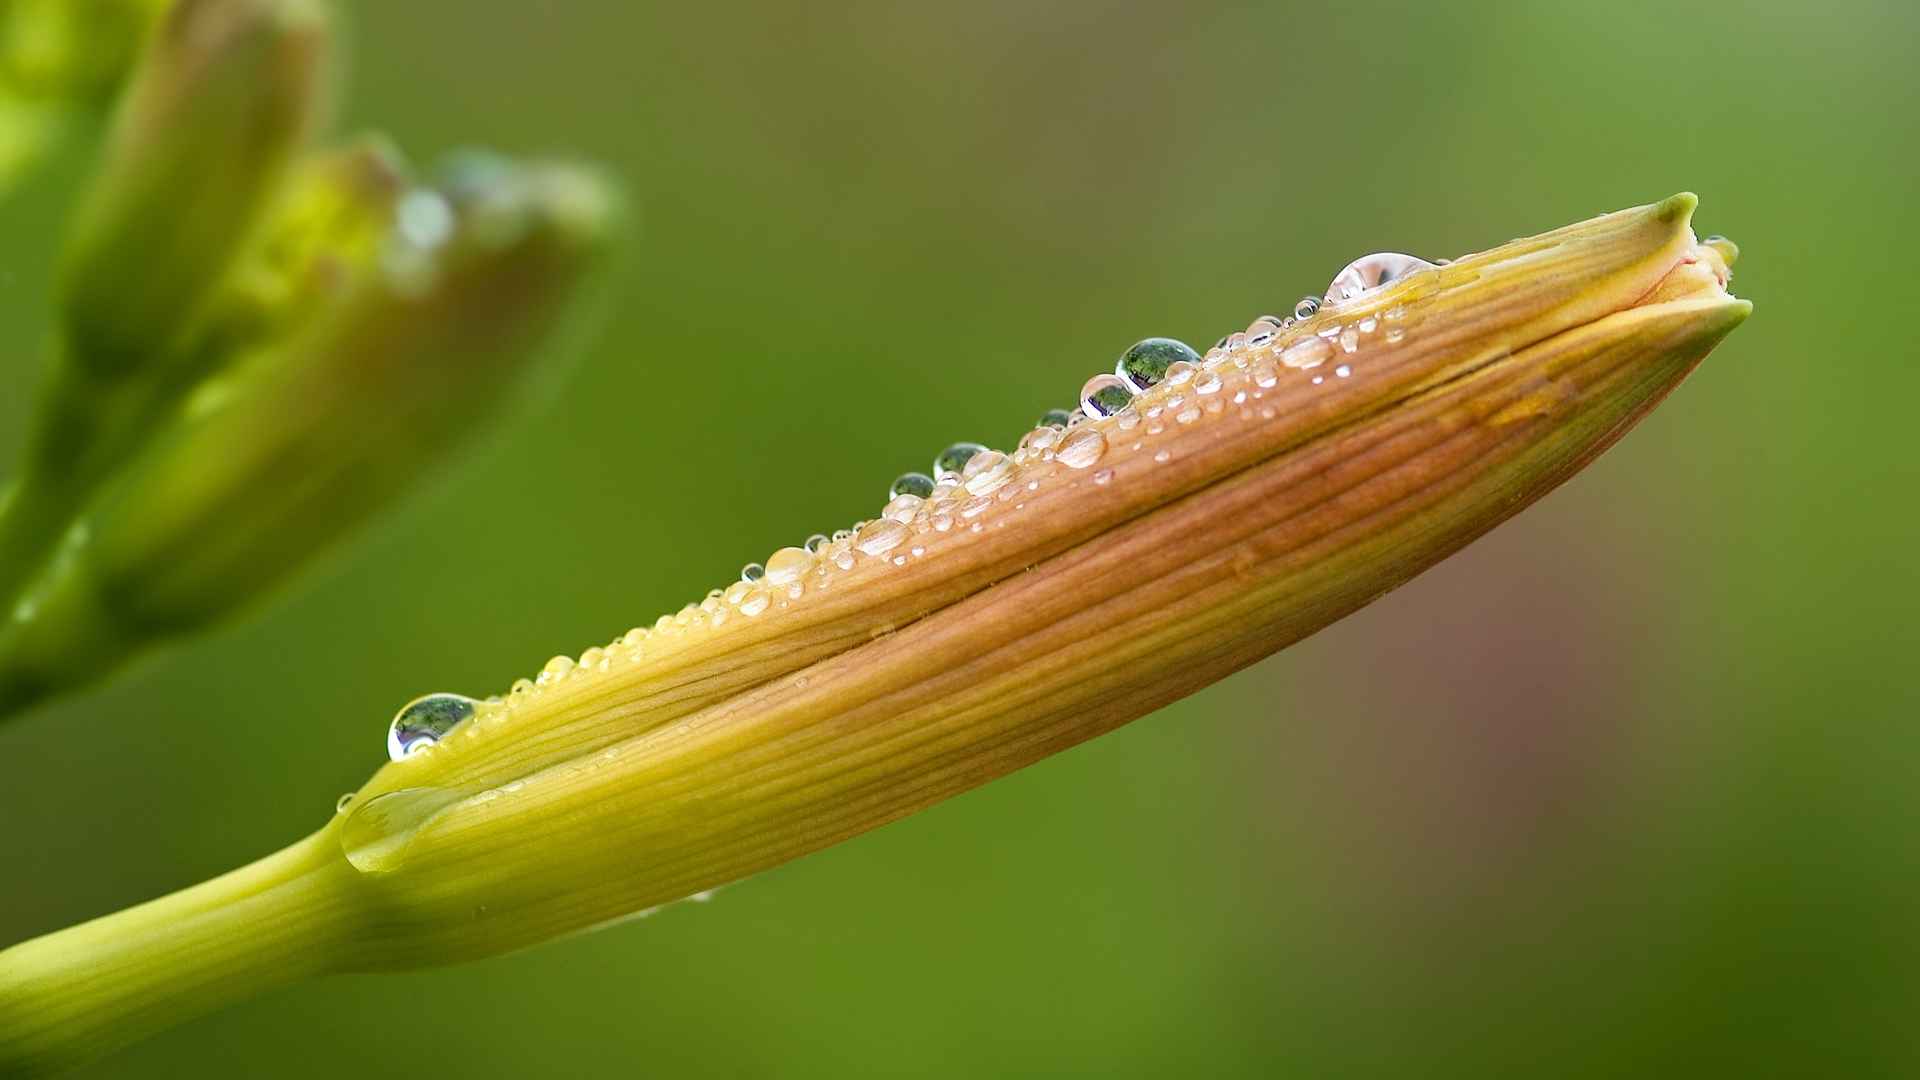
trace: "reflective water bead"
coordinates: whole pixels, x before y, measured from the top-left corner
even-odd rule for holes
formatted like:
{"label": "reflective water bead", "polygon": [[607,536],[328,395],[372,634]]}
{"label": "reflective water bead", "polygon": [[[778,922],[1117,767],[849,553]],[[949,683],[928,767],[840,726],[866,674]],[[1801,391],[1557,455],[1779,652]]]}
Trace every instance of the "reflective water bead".
{"label": "reflective water bead", "polygon": [[1221,389],[1222,381],[1218,373],[1213,371],[1201,371],[1194,381],[1194,390],[1201,395],[1207,395],[1215,393]]}
{"label": "reflective water bead", "polygon": [[948,447],[937,456],[934,462],[934,478],[941,479],[959,475],[968,460],[978,453],[986,449],[982,444],[968,442],[959,442]]}
{"label": "reflective water bead", "polygon": [[1294,308],[1294,317],[1298,320],[1303,320],[1312,317],[1319,309],[1321,305],[1320,297],[1308,296],[1298,301]]}
{"label": "reflective water bead", "polygon": [[804,549],[810,553],[819,554],[829,542],[829,538],[824,534],[817,533],[807,538],[803,545]]}
{"label": "reflective water bead", "polygon": [[737,609],[745,616],[752,617],[764,612],[772,601],[770,595],[763,588],[752,588],[743,598]]}
{"label": "reflective water bead", "polygon": [[751,583],[760,581],[767,571],[763,564],[756,562],[752,562],[743,566],[740,577],[741,581]]}
{"label": "reflective water bead", "polygon": [[1124,381],[1136,393],[1143,392],[1162,381],[1171,365],[1177,362],[1195,363],[1201,358],[1189,345],[1174,339],[1157,337],[1143,340],[1128,348],[1116,362],[1115,375]]}
{"label": "reflective water bead", "polygon": [[1070,425],[1072,415],[1070,411],[1056,408],[1048,410],[1036,421],[1035,428],[1043,427],[1061,429]]}
{"label": "reflective water bead", "polygon": [[1062,443],[1056,455],[1057,460],[1073,469],[1084,469],[1098,462],[1107,450],[1107,439],[1098,429],[1088,428],[1070,434]]}
{"label": "reflective water bead", "polygon": [[901,494],[892,499],[882,510],[881,517],[887,519],[903,523],[910,522],[925,500],[918,495],[908,494]]}
{"label": "reflective water bead", "polygon": [[882,519],[868,524],[860,530],[855,539],[855,545],[862,553],[872,556],[877,556],[891,550],[905,540],[908,534],[907,526],[895,521]]}
{"label": "reflective water bead", "polygon": [[793,583],[814,565],[814,556],[802,548],[788,547],[779,550],[769,557],[766,566],[765,583],[770,586]]}
{"label": "reflective water bead", "polygon": [[931,494],[934,486],[933,478],[919,472],[909,472],[898,477],[889,488],[888,497],[893,498],[908,494],[923,498]]}
{"label": "reflective water bead", "polygon": [[1289,367],[1299,369],[1308,369],[1322,364],[1333,355],[1333,346],[1324,339],[1316,336],[1306,338],[1290,346],[1280,354],[1281,363]]}
{"label": "reflective water bead", "polygon": [[437,742],[459,723],[473,715],[478,704],[474,699],[451,693],[435,693],[418,698],[402,707],[390,723],[387,742],[390,758],[396,761]]}
{"label": "reflective water bead", "polygon": [[963,473],[964,477],[963,485],[968,492],[975,495],[987,494],[1003,486],[1011,478],[1014,467],[1012,460],[1005,455],[994,451],[985,451],[971,459]]}
{"label": "reflective water bead", "polygon": [[1344,364],[1337,367],[1334,372],[1337,377],[1342,378],[1347,378],[1352,374],[1352,370],[1350,366]]}
{"label": "reflective water bead", "polygon": [[1032,451],[1036,453],[1052,447],[1059,439],[1066,426],[1064,420],[1058,427],[1046,425],[1036,427],[1021,439],[1017,449]]}
{"label": "reflective water bead", "polygon": [[1326,303],[1338,303],[1353,298],[1420,270],[1433,268],[1436,263],[1401,253],[1383,252],[1364,256],[1351,263],[1336,275],[1327,289]]}
{"label": "reflective water bead", "polygon": [[1110,374],[1099,374],[1086,381],[1081,391],[1082,407],[1089,416],[1109,416],[1127,407],[1131,402],[1134,395],[1127,383],[1118,376]]}
{"label": "reflective water bead", "polygon": [[1170,386],[1179,386],[1188,382],[1199,368],[1195,364],[1188,362],[1177,362],[1169,366],[1164,382]]}

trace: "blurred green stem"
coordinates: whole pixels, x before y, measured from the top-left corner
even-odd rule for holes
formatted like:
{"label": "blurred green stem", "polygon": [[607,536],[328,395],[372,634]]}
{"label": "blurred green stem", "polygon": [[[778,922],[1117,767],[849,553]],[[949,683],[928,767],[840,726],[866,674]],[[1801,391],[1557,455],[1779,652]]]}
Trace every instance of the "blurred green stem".
{"label": "blurred green stem", "polygon": [[351,954],[359,922],[350,885],[354,874],[326,833],[318,833],[278,853],[179,893],[0,951],[0,1076],[44,1075],[102,1055],[179,1022],[271,988],[339,969],[343,957]]}

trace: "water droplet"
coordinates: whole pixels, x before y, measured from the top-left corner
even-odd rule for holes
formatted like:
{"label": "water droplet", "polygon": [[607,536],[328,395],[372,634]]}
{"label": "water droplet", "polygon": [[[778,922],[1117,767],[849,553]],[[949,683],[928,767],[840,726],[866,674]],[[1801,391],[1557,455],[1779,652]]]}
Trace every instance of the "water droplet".
{"label": "water droplet", "polygon": [[1174,339],[1157,337],[1143,340],[1128,348],[1116,363],[1115,375],[1125,382],[1135,393],[1143,392],[1162,381],[1171,365],[1177,362],[1194,363],[1201,358],[1189,345]]}
{"label": "water droplet", "polygon": [[1070,425],[1072,415],[1070,411],[1058,408],[1049,410],[1042,415],[1035,424],[1035,428],[1042,427],[1063,429]]}
{"label": "water droplet", "polygon": [[892,520],[882,519],[867,524],[856,536],[855,545],[862,553],[872,556],[881,555],[899,545],[908,535],[908,530],[904,524]]}
{"label": "water droplet", "polygon": [[741,581],[751,583],[760,581],[765,576],[765,566],[757,562],[750,562],[743,566],[740,577]]}
{"label": "water droplet", "polygon": [[769,557],[766,566],[765,583],[770,586],[793,583],[814,565],[814,556],[802,548],[788,547],[779,550]]}
{"label": "water droplet", "polygon": [[1436,264],[1416,257],[1400,253],[1384,252],[1366,255],[1350,263],[1335,276],[1326,293],[1326,303],[1341,303],[1420,270],[1433,268]]}
{"label": "water droplet", "polygon": [[974,495],[983,495],[998,489],[1011,479],[1014,467],[1012,460],[1000,452],[988,450],[974,456],[963,471],[964,486],[968,492]]}
{"label": "water droplet", "polygon": [[1337,367],[1334,372],[1337,377],[1346,378],[1350,376],[1352,371],[1350,366],[1344,364]]}
{"label": "water droplet", "polygon": [[473,715],[478,704],[474,699],[452,693],[434,693],[419,698],[402,707],[390,723],[387,741],[390,759],[398,761],[437,742],[459,723]]}
{"label": "water droplet", "polygon": [[1099,461],[1108,448],[1106,438],[1098,429],[1089,428],[1072,432],[1062,443],[1056,455],[1057,460],[1073,469],[1084,469]]}
{"label": "water droplet", "polygon": [[1285,349],[1280,355],[1281,362],[1290,368],[1307,369],[1320,365],[1333,356],[1333,347],[1324,339],[1316,336],[1302,339]]}
{"label": "water droplet", "polygon": [[1122,410],[1130,404],[1134,395],[1127,383],[1118,376],[1110,374],[1099,374],[1086,381],[1081,391],[1082,407],[1088,415],[1109,416]]}
{"label": "water droplet", "polygon": [[1348,354],[1356,353],[1359,340],[1359,334],[1354,328],[1348,328],[1342,332],[1338,340],[1343,351]]}
{"label": "water droplet", "polygon": [[829,542],[828,536],[816,533],[806,539],[803,546],[806,551],[813,554],[819,554]]}
{"label": "water droplet", "polygon": [[1168,386],[1180,386],[1191,380],[1198,368],[1194,363],[1181,361],[1169,366],[1164,381]]}
{"label": "water droplet", "polygon": [[1194,381],[1194,389],[1198,394],[1207,395],[1218,392],[1222,386],[1222,380],[1218,373],[1210,370],[1203,370]]}
{"label": "water droplet", "polygon": [[752,617],[764,612],[770,604],[771,596],[764,588],[752,588],[743,596],[738,609],[745,616]]}
{"label": "water droplet", "polygon": [[427,188],[416,188],[402,197],[394,208],[394,225],[401,237],[409,244],[418,249],[429,250],[439,247],[450,239],[456,223],[453,209],[445,197],[438,192]]}
{"label": "water droplet", "polygon": [[960,442],[952,445],[941,452],[934,462],[934,475],[936,479],[958,476],[969,459],[987,448],[981,444],[968,442]]}
{"label": "water droplet", "polygon": [[1270,361],[1263,359],[1256,362],[1251,369],[1251,376],[1257,387],[1272,388],[1277,382],[1278,372]]}
{"label": "water droplet", "polygon": [[548,661],[536,678],[536,683],[556,682],[565,678],[573,671],[575,664],[572,658],[564,655],[556,655]]}
{"label": "water droplet", "polygon": [[345,812],[351,806],[357,794],[351,791],[340,796],[336,802],[336,814]]}
{"label": "water droplet", "polygon": [[1092,479],[1095,484],[1103,486],[1111,482],[1114,474],[1112,469],[1103,469],[1093,474]]}
{"label": "water droplet", "polygon": [[1155,453],[1154,457],[1154,461],[1158,463],[1165,463],[1169,461],[1171,457],[1170,451],[1163,449]]}
{"label": "water droplet", "polygon": [[892,499],[882,510],[881,517],[886,519],[903,523],[910,522],[924,502],[922,497],[912,494],[901,494]]}
{"label": "water droplet", "polygon": [[1318,297],[1308,296],[1298,301],[1294,308],[1294,317],[1298,320],[1303,320],[1311,317],[1320,309],[1321,301]]}
{"label": "water droplet", "polygon": [[1397,343],[1404,339],[1406,332],[1404,328],[1398,327],[1393,327],[1388,330],[1385,335],[1385,340],[1389,343]]}
{"label": "water droplet", "polygon": [[933,478],[919,472],[909,472],[898,477],[889,488],[888,497],[892,499],[902,495],[911,495],[924,498],[931,494],[935,485]]}

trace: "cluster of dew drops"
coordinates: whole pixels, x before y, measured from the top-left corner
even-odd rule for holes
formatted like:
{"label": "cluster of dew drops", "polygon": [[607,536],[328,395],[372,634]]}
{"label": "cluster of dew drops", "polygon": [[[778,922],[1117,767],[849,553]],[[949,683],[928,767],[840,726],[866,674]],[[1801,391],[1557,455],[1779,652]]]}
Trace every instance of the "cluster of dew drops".
{"label": "cluster of dew drops", "polygon": [[[1097,467],[1109,449],[1109,437],[1124,438],[1139,427],[1147,437],[1225,409],[1224,371],[1246,371],[1248,388],[1231,395],[1239,406],[1277,384],[1285,370],[1319,385],[1330,377],[1350,378],[1362,341],[1376,333],[1389,344],[1405,338],[1404,309],[1396,307],[1345,326],[1333,321],[1278,348],[1278,336],[1321,311],[1436,263],[1397,253],[1378,253],[1356,260],[1336,275],[1324,296],[1300,299],[1289,316],[1268,315],[1217,342],[1204,357],[1174,338],[1147,338],[1124,351],[1112,372],[1095,375],[1081,387],[1078,408],[1048,410],[1009,455],[972,442],[954,443],[935,456],[930,473],[908,472],[893,481],[880,516],[830,534],[821,533],[744,567],[738,580],[679,611],[574,657],[556,656],[532,679],[519,679],[506,696],[479,701],[456,694],[432,694],[409,703],[392,719],[388,735],[389,755],[396,761],[430,748],[471,717],[511,709],[561,680],[643,658],[667,640],[788,607],[808,593],[831,589],[836,577],[864,561],[903,566],[924,556],[942,534],[983,532],[993,504],[1011,502],[1040,487],[1040,468],[1056,463],[1103,486],[1113,481],[1113,470]],[[1171,459],[1164,448],[1153,456],[1157,463]],[[1114,418],[1111,426],[1088,423],[1096,418]]]}

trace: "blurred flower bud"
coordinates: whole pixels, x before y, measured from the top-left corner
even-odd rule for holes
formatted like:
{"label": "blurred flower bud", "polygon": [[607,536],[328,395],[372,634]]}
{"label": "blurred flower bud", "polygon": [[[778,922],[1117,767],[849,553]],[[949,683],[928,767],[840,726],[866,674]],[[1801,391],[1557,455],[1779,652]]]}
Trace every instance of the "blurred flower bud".
{"label": "blurred flower bud", "polygon": [[[329,225],[325,259],[288,256],[272,289],[344,289],[321,317],[265,344],[195,390],[181,415],[115,477],[36,582],[24,591],[14,620],[0,631],[0,712],[57,688],[93,680],[141,645],[212,622],[266,592],[411,487],[422,474],[483,428],[512,396],[532,358],[605,245],[617,209],[609,187],[575,167],[499,165],[477,181],[408,189],[394,204],[391,233],[358,273],[323,282],[344,264]],[[294,228],[279,240],[287,254],[303,249],[314,237]],[[317,199],[315,221],[340,223],[342,208]]]}
{"label": "blurred flower bud", "polygon": [[319,114],[326,31],[320,11],[308,0],[179,0],[156,29],[123,99],[96,182],[82,204],[63,270],[62,328],[68,341],[64,361],[108,377],[148,363],[171,344],[200,309],[253,229]]}

